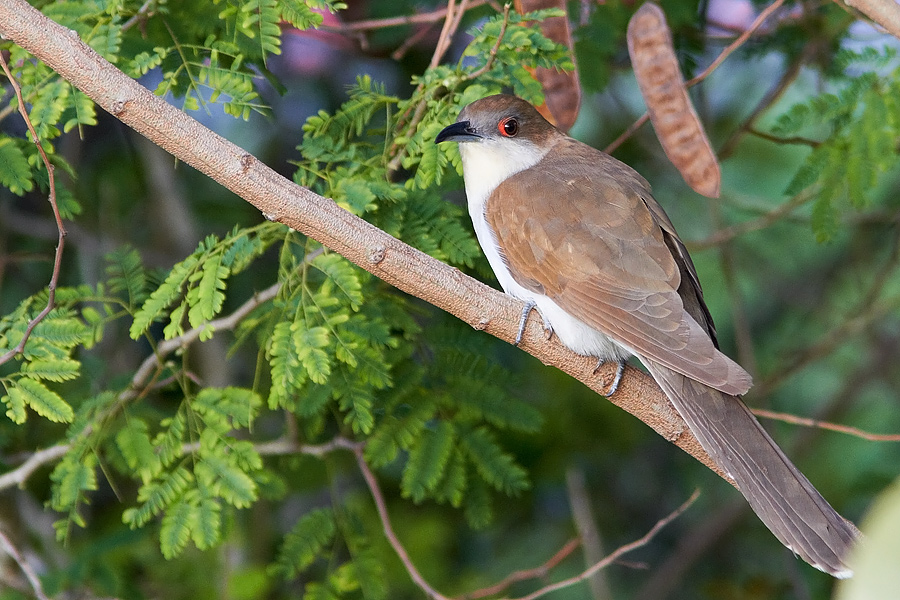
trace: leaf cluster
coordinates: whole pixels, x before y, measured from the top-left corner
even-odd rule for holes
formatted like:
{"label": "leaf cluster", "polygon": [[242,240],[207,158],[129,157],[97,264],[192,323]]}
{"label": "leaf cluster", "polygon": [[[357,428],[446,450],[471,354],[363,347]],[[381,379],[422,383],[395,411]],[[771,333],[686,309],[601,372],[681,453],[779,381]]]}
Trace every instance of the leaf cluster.
{"label": "leaf cluster", "polygon": [[[885,66],[896,62],[896,52],[890,49],[880,52],[870,48],[861,53],[845,50],[836,55],[836,64],[845,75],[835,81],[838,90],[826,92],[806,102],[795,105],[778,118],[772,133],[783,136],[813,131],[822,135],[785,190],[789,196],[811,189],[815,195],[812,214],[812,227],[819,241],[829,240],[837,233],[840,214],[846,204],[858,210],[867,207],[871,193],[878,183],[879,176],[900,164],[900,78],[900,67],[882,74]],[[861,64],[865,71],[855,72]]]}

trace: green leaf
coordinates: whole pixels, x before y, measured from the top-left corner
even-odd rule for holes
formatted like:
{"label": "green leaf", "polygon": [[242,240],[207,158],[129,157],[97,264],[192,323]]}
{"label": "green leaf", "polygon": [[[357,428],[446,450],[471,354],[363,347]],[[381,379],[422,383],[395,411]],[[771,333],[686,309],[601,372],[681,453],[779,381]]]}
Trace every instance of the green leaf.
{"label": "green leaf", "polygon": [[465,465],[465,459],[462,452],[457,448],[453,453],[444,471],[443,476],[439,482],[434,488],[433,493],[435,499],[441,502],[448,502],[453,506],[458,508],[462,503],[467,486],[468,480]]}
{"label": "green leaf", "polygon": [[426,429],[418,442],[411,448],[408,461],[404,471],[401,486],[404,497],[410,497],[416,503],[421,502],[426,496],[440,482],[453,449],[454,435],[454,428],[449,422],[441,421],[432,429]]}
{"label": "green leaf", "polygon": [[323,253],[315,258],[312,262],[312,266],[326,275],[349,301],[353,310],[357,310],[363,301],[362,286],[357,268],[338,254],[330,253]]}
{"label": "green leaf", "polygon": [[322,348],[327,347],[330,342],[329,330],[321,326],[306,328],[301,320],[292,324],[291,328],[292,332],[293,351],[299,362],[305,369],[310,380],[318,384],[326,383],[331,372],[331,358]]}
{"label": "green leaf", "polygon": [[212,497],[202,496],[196,510],[196,524],[192,532],[193,540],[198,549],[203,550],[211,548],[219,541],[221,534],[221,507],[218,500]]}
{"label": "green leaf", "polygon": [[198,256],[192,255],[175,265],[164,281],[156,290],[152,292],[139,311],[136,313],[129,332],[132,339],[138,339],[149,327],[152,322],[162,315],[163,311],[177,299],[181,294],[182,289],[192,271],[199,261]]}
{"label": "green leaf", "polygon": [[213,490],[227,502],[238,508],[247,508],[257,499],[257,490],[255,482],[242,470],[223,457],[214,455],[207,455],[195,466],[195,472],[205,485],[209,485]]}
{"label": "green leaf", "polygon": [[24,364],[22,369],[22,373],[31,378],[59,382],[70,380],[78,378],[81,362],[69,358],[61,359],[47,358],[45,359],[35,359]]}
{"label": "green leaf", "polygon": [[341,410],[348,412],[344,421],[349,424],[355,433],[369,433],[374,426],[374,416],[372,412],[374,396],[370,388],[357,380],[349,382],[347,386],[335,391],[335,395],[339,402]]}
{"label": "green leaf", "polygon": [[153,444],[156,448],[160,461],[163,466],[168,466],[183,455],[183,444],[186,427],[185,412],[182,406],[174,417],[165,420],[160,424],[167,429],[158,434],[153,440]]}
{"label": "green leaf", "polygon": [[111,293],[118,294],[126,291],[127,297],[127,305],[131,308],[135,308],[147,298],[147,277],[140,256],[136,250],[129,246],[124,246],[107,255],[106,273],[109,279],[107,284]]}
{"label": "green leaf", "polygon": [[138,495],[138,500],[143,504],[136,508],[127,509],[123,513],[123,522],[133,529],[144,525],[152,518],[180,499],[194,479],[191,473],[183,466],[179,466],[172,471],[164,474],[156,481],[141,486]]}
{"label": "green leaf", "polygon": [[10,395],[17,393],[21,394],[20,400],[29,406],[38,414],[54,422],[70,422],[74,417],[73,408],[56,393],[50,390],[42,383],[34,379],[22,378],[17,381],[15,386],[9,390]]}
{"label": "green leaf", "polygon": [[69,451],[51,473],[51,479],[54,483],[51,504],[52,509],[59,511],[68,511],[76,505],[83,492],[97,490],[96,469],[96,459],[92,453],[82,458],[77,456],[77,452]]}
{"label": "green leaf", "polygon": [[145,484],[149,482],[152,477],[158,473],[161,466],[160,461],[150,440],[147,425],[142,419],[130,418],[122,429],[116,435],[116,443],[129,468],[137,472]]}
{"label": "green leaf", "polygon": [[0,399],[7,407],[6,415],[16,424],[21,424],[25,422],[27,418],[26,405],[24,394],[16,388],[12,388],[7,395],[5,395]]}
{"label": "green leaf", "polygon": [[244,388],[228,387],[226,388],[203,388],[192,402],[192,408],[199,414],[203,415],[206,422],[211,426],[216,425],[223,433],[233,428],[246,427],[250,426],[262,403],[261,398],[254,391]]}
{"label": "green leaf", "polygon": [[221,254],[215,254],[204,261],[202,268],[199,272],[191,276],[190,281],[195,282],[199,281],[196,286],[190,289],[187,296],[190,307],[188,314],[188,319],[192,327],[197,327],[216,316],[221,310],[226,295],[220,290],[226,289],[226,279],[230,273],[229,269],[222,264],[222,258]]}
{"label": "green leaf", "polygon": [[[52,311],[47,318],[42,321],[35,327],[32,337],[38,338],[49,343],[58,348],[67,349],[83,344],[85,340],[90,338],[90,329],[78,319],[66,316],[62,312]],[[26,347],[26,357],[28,352]]]}
{"label": "green leaf", "polygon": [[296,28],[302,30],[313,28],[318,28],[323,22],[323,15],[315,11],[305,2],[298,2],[288,1],[286,2],[281,2],[281,10],[282,18]]}
{"label": "green leaf", "polygon": [[493,435],[483,426],[475,429],[461,433],[461,440],[469,458],[483,479],[497,489],[511,495],[515,494],[528,488],[527,474],[523,468],[516,464],[512,456],[502,450],[497,443]]}
{"label": "green leaf", "polygon": [[306,372],[300,368],[300,362],[294,349],[292,330],[292,322],[280,322],[275,327],[270,340],[268,350],[272,381],[268,401],[269,408],[274,410],[279,407],[287,407],[287,402],[293,392],[303,384],[306,379]]}
{"label": "green leaf", "polygon": [[275,570],[287,578],[292,578],[310,566],[317,558],[321,557],[334,538],[336,531],[336,526],[333,513],[330,509],[321,508],[311,511],[302,517],[285,537],[284,543],[278,553],[275,564]]}
{"label": "green leaf", "polygon": [[12,138],[5,136],[0,136],[0,183],[15,194],[20,196],[32,190],[34,186],[30,167],[24,153],[18,144]]}
{"label": "green leaf", "polygon": [[196,525],[198,519],[196,507],[183,498],[166,510],[162,522],[160,534],[160,548],[164,557],[169,560],[181,553],[191,536],[191,531]]}

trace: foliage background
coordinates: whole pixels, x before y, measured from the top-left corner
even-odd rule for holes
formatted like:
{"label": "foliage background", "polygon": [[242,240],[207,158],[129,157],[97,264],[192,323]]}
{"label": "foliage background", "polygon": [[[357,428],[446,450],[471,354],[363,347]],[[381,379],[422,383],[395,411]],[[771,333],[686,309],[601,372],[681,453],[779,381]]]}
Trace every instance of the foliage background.
{"label": "foliage background", "polygon": [[[423,597],[388,544],[353,452],[340,447],[316,456],[309,447],[339,440],[365,441],[364,458],[378,476],[398,536],[427,581],[446,594],[461,595],[546,561],[576,533],[572,506],[589,506],[607,551],[638,537],[700,486],[702,498],[649,545],[608,570],[605,583],[557,591],[551,598],[627,597],[791,598],[828,596],[833,580],[795,561],[751,514],[733,489],[630,417],[560,373],[361,272],[297,234],[287,231],[128,130],[13,46],[5,45],[39,133],[53,151],[69,233],[61,274],[60,307],[37,329],[23,356],[0,367],[6,416],[0,423],[0,458],[10,471],[39,449],[69,443],[66,455],[1,493],[1,530],[38,568],[48,595],[137,598]],[[688,191],[645,127],[615,153],[646,176],[692,251],[725,347],[757,376],[750,404],[884,432],[900,431],[897,406],[899,322],[897,147],[900,125],[894,40],[875,33],[837,5],[791,5],[697,89],[695,99],[724,167],[722,199],[710,202]],[[487,281],[493,280],[467,226],[455,151],[430,142],[466,102],[506,85],[536,101],[540,93],[521,63],[566,63],[564,54],[513,18],[497,56],[482,69],[503,25],[494,7],[470,10],[443,65],[428,69],[440,22],[399,58],[390,56],[420,28],[377,28],[361,38],[341,32],[340,23],[410,14],[428,3],[356,1],[336,16],[274,1],[150,3],[146,17],[130,21],[141,5],[129,2],[34,3],[125,70],[271,165],[409,243]],[[29,318],[44,305],[57,232],[46,202],[46,178],[13,108],[3,109],[0,156],[0,351],[15,346]],[[573,5],[578,71],[586,96],[573,135],[602,148],[642,112],[622,36],[634,5]],[[856,521],[897,474],[897,445],[774,423],[770,428],[805,473],[842,513]],[[663,2],[688,77],[709,62],[734,34],[713,24],[749,4]],[[225,326],[171,355],[145,380],[135,373],[162,340],[233,311],[278,280],[283,287],[232,328]],[[13,567],[5,571],[0,598],[30,597]],[[576,552],[550,573],[555,580],[584,569],[584,553]],[[417,129],[405,127],[422,99],[428,102]],[[321,24],[322,14],[333,29],[314,34],[293,29]],[[532,581],[513,585],[512,596],[540,587]],[[479,37],[468,57],[466,30]],[[770,106],[769,91],[786,89]]]}

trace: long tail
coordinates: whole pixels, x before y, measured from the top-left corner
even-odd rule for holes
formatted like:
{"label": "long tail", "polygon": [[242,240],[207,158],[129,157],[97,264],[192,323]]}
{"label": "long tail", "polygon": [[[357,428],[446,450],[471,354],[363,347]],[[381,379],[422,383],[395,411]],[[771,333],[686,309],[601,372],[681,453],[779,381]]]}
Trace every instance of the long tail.
{"label": "long tail", "polygon": [[739,397],[727,395],[651,361],[642,360],[704,448],[718,465],[732,477],[756,514],[781,542],[811,565],[838,578],[852,577],[852,571],[845,562],[850,550],[860,536],[858,529],[836,512],[768,435]]}

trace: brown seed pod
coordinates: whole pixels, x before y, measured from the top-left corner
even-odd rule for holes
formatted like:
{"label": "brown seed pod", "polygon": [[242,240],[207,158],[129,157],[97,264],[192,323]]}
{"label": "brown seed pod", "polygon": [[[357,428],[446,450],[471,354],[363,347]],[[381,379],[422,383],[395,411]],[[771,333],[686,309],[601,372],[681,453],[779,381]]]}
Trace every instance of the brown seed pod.
{"label": "brown seed pod", "polygon": [[658,5],[647,1],[633,16],[628,25],[627,38],[629,53],[639,87],[647,105],[650,118],[661,144],[669,159],[693,190],[708,197],[719,197],[721,176],[719,164],[688,94],[674,50],[671,33],[666,22],[664,13]]}

